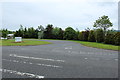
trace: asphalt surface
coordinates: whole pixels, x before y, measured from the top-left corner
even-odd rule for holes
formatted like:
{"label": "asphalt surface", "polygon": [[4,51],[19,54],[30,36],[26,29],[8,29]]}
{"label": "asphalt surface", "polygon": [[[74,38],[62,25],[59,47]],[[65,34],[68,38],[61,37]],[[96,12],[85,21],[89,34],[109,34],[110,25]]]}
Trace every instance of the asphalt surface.
{"label": "asphalt surface", "polygon": [[35,46],[6,46],[2,47],[2,69],[0,69],[3,78],[117,78],[118,76],[118,53],[117,51],[107,50],[100,49],[83,46],[80,44],[73,42],[68,41],[50,40],[43,40],[46,41],[54,43],[52,44],[43,45]]}

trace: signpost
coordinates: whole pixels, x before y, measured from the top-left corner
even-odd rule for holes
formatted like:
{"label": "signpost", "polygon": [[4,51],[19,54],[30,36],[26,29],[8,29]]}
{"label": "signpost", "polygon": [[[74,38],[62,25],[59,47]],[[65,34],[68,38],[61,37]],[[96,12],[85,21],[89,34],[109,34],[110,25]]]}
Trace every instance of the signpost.
{"label": "signpost", "polygon": [[22,42],[22,37],[15,37],[15,42]]}

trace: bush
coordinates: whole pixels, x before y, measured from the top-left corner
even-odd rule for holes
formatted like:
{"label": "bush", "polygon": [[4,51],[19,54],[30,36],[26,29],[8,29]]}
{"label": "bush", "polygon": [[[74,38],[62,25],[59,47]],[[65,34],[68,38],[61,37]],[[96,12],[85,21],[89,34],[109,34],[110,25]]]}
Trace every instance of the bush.
{"label": "bush", "polygon": [[84,31],[82,32],[83,36],[83,41],[88,41],[89,31]]}
{"label": "bush", "polygon": [[65,30],[64,35],[64,39],[69,40],[74,40],[76,37],[76,32],[73,28],[69,27],[68,26]]}
{"label": "bush", "polygon": [[81,31],[78,36],[78,39],[82,41],[83,41],[83,35]]}
{"label": "bush", "polygon": [[95,36],[96,42],[103,42],[104,40],[104,33],[102,29],[97,29],[95,33]]}
{"label": "bush", "polygon": [[114,39],[115,34],[111,33],[112,34],[108,33],[105,37],[104,43],[107,44],[115,44]]}
{"label": "bush", "polygon": [[115,45],[120,45],[120,32],[117,32],[115,35],[114,39],[115,43]]}
{"label": "bush", "polygon": [[88,37],[88,41],[93,42],[97,41],[95,39],[95,37],[94,32],[95,31],[91,30]]}

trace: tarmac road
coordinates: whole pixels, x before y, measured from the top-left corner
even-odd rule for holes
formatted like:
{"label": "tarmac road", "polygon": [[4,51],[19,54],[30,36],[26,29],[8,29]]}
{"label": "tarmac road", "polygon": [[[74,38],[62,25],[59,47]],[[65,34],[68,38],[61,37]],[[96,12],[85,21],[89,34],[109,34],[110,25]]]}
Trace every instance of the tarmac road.
{"label": "tarmac road", "polygon": [[52,44],[43,45],[35,46],[6,46],[2,47],[2,69],[0,69],[0,70],[2,73],[3,78],[117,78],[118,76],[118,53],[117,51],[107,50],[100,49],[83,46],[80,44],[73,42],[69,41],[51,40],[43,40],[46,41],[54,43]]}

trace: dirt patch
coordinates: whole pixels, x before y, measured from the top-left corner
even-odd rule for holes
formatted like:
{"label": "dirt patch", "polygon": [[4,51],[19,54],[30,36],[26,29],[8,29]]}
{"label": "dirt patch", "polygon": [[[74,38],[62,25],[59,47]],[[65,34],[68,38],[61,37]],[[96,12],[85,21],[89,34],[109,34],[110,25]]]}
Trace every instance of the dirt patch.
{"label": "dirt patch", "polygon": [[24,43],[24,41],[19,41],[21,42],[11,42],[14,43]]}

